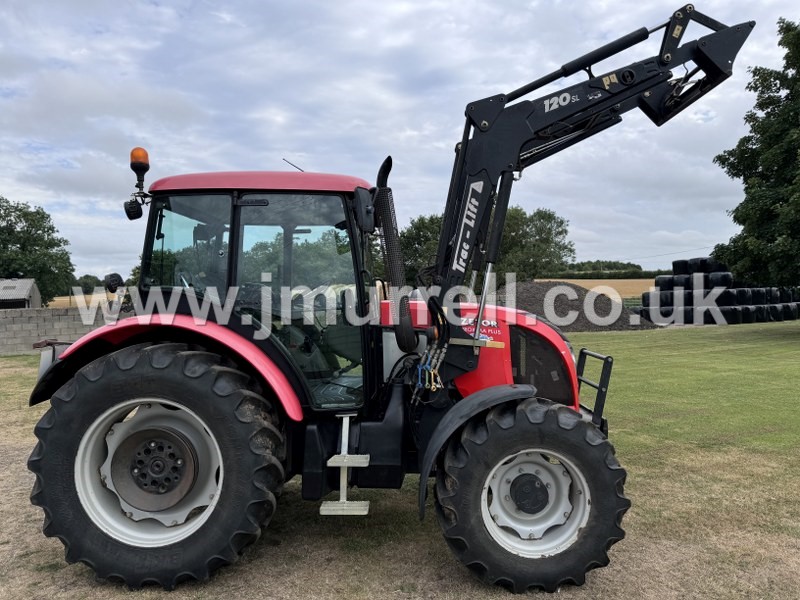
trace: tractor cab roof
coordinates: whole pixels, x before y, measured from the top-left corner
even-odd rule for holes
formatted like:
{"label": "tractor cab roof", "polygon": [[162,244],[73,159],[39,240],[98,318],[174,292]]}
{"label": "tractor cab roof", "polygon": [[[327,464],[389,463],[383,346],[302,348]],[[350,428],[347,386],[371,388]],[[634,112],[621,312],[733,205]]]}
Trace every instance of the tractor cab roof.
{"label": "tractor cab roof", "polygon": [[352,192],[357,187],[371,188],[371,184],[360,178],[344,175],[304,172],[237,171],[235,172],[215,172],[188,174],[170,176],[157,180],[149,188],[150,192],[208,190],[254,190],[318,192]]}

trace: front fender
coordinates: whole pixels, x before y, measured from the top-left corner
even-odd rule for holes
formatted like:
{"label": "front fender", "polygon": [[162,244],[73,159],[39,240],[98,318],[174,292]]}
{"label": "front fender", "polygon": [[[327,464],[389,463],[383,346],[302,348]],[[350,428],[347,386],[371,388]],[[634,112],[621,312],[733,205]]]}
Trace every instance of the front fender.
{"label": "front fender", "polygon": [[132,338],[166,329],[162,339],[169,339],[169,330],[188,331],[202,339],[212,340],[217,345],[222,345],[254,369],[271,389],[280,402],[287,416],[294,421],[302,421],[303,415],[300,401],[293,387],[283,372],[256,344],[228,328],[209,321],[198,323],[189,315],[160,315],[156,314],[145,317],[132,317],[95,329],[67,347],[40,377],[31,395],[29,403],[32,406],[50,398],[54,392],[86,364],[124,345]]}
{"label": "front fender", "polygon": [[511,401],[534,397],[536,393],[536,389],[533,385],[511,384],[494,386],[481,390],[462,399],[448,411],[438,424],[432,435],[425,452],[420,471],[419,508],[420,520],[424,519],[425,507],[429,477],[435,460],[440,451],[450,437],[472,417],[495,406]]}

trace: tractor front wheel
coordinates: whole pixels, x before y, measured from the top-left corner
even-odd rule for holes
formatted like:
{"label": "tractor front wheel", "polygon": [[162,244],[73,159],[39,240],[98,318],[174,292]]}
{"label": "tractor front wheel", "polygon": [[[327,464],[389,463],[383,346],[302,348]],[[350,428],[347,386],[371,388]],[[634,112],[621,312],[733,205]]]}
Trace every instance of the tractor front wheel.
{"label": "tractor front wheel", "polygon": [[275,495],[285,476],[279,457],[286,451],[278,420],[268,401],[257,393],[252,381],[242,372],[223,365],[220,356],[173,343],[127,347],[90,363],[52,397],[50,408],[34,429],[39,441],[27,464],[36,477],[31,501],[45,511],[43,532],[64,542],[68,562],[82,562],[94,569],[99,577],[121,581],[134,588],[151,582],[169,589],[185,579],[206,580],[215,569],[236,560],[245,546],[256,540],[275,509]]}
{"label": "tractor front wheel", "polygon": [[436,480],[436,508],[445,538],[454,554],[484,581],[504,586],[518,593],[533,589],[556,590],[564,583],[583,584],[586,571],[608,564],[607,550],[624,536],[620,521],[631,504],[622,492],[626,474],[615,459],[613,447],[599,430],[570,408],[541,399],[528,399],[520,403],[504,404],[468,422],[459,434],[453,437],[439,459]]}

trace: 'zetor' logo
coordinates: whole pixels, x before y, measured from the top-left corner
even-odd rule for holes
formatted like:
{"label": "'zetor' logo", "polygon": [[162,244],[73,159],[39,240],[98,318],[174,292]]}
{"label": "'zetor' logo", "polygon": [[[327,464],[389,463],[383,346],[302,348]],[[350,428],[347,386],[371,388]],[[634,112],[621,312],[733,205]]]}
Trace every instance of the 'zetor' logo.
{"label": "'zetor' logo", "polygon": [[[475,322],[475,317],[461,317],[461,326],[474,326]],[[498,327],[498,322],[494,320],[483,319],[481,322],[481,327]]]}

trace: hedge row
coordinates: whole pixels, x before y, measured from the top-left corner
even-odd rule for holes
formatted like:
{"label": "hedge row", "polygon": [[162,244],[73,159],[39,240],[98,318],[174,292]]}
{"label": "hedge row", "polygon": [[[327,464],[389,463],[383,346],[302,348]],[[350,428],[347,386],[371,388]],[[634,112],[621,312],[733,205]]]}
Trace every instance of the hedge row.
{"label": "hedge row", "polygon": [[566,271],[544,275],[540,276],[549,279],[652,279],[658,276],[671,273],[666,270],[645,271],[633,270],[617,271]]}

